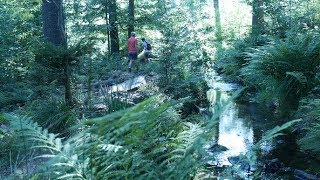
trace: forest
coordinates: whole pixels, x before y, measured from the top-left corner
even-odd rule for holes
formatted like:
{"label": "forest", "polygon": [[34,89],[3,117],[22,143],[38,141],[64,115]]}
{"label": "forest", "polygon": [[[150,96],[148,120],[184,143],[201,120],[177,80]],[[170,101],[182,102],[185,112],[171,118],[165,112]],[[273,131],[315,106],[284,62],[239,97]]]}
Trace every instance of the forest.
{"label": "forest", "polygon": [[[0,179],[29,179],[33,180],[58,179],[259,179],[281,179],[316,180],[320,178],[320,0],[123,0],[0,0]],[[137,60],[128,59],[129,40],[134,31],[137,44]],[[151,49],[144,48],[143,38],[151,45]]]}

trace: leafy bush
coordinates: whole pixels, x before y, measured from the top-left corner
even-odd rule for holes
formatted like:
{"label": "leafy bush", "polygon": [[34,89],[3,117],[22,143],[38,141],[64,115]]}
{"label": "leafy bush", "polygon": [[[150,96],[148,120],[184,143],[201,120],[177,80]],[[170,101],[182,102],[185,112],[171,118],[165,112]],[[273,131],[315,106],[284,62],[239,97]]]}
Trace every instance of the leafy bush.
{"label": "leafy bush", "polygon": [[302,34],[294,34],[296,33],[289,34],[285,40],[277,40],[274,42],[264,46],[256,48],[251,52],[247,54],[248,58],[246,59],[249,63],[241,69],[241,76],[244,78],[245,84],[256,88],[263,97],[260,96],[260,100],[268,102],[278,98],[280,106],[283,110],[297,108],[298,101],[303,97],[315,86],[316,80],[316,73],[318,72],[320,63],[319,59],[320,47],[320,37],[318,33],[312,32]]}
{"label": "leafy bush", "polygon": [[11,107],[16,107],[21,106],[27,102],[29,99],[30,101],[31,96],[33,93],[29,86],[24,83],[18,83],[12,84],[6,83],[8,84],[3,84],[0,88],[1,92],[0,93],[0,109],[2,109],[2,108],[6,110],[13,109],[15,109]]}
{"label": "leafy bush", "polygon": [[229,80],[236,82],[242,82],[242,79],[240,77],[240,72],[241,68],[246,66],[248,61],[247,60],[247,53],[251,51],[252,48],[264,45],[265,44],[270,41],[269,37],[265,36],[259,36],[255,38],[249,37],[247,37],[243,39],[236,40],[232,46],[222,52],[220,52],[216,55],[216,59],[215,63],[214,68],[219,74],[222,73],[226,75]]}
{"label": "leafy bush", "polygon": [[204,80],[198,77],[193,77],[189,79],[189,80],[177,82],[174,86],[168,86],[166,90],[165,91],[175,99],[189,98],[184,100],[182,107],[178,110],[181,111],[181,117],[184,118],[191,114],[195,114],[199,113],[199,108],[203,108],[208,107],[209,104],[206,93],[207,92],[209,88]]}
{"label": "leafy bush", "polygon": [[300,105],[298,110],[295,116],[303,118],[303,123],[299,126],[302,128],[303,132],[299,139],[298,138],[298,143],[303,151],[307,152],[310,151],[316,156],[319,157],[320,153],[320,148],[318,142],[318,141],[320,137],[320,99],[314,96],[318,95],[310,95],[309,97],[305,98],[301,101],[300,100]]}
{"label": "leafy bush", "polygon": [[[213,46],[203,39],[210,39],[206,35],[210,33],[201,32],[205,29],[189,28],[185,28],[185,23],[188,22],[195,26],[199,22],[196,16],[192,16],[192,21],[187,20],[187,18],[180,16],[181,12],[185,12],[190,15],[190,11],[196,11],[197,7],[193,6],[197,3],[201,4],[201,2],[196,2],[192,3],[193,8],[189,9],[181,8],[173,6],[165,10],[160,6],[158,13],[163,18],[157,20],[158,25],[162,32],[161,42],[158,42],[159,48],[159,68],[157,72],[160,76],[159,83],[159,87],[174,86],[179,80],[187,80],[194,75],[199,75],[205,66],[210,60],[207,51]],[[160,2],[156,5],[164,6],[165,2]],[[172,18],[176,18],[175,22],[169,20]]]}
{"label": "leafy bush", "polygon": [[74,112],[68,107],[66,105],[63,100],[63,99],[60,98],[55,96],[51,96],[50,98],[46,99],[42,99],[34,100],[31,104],[27,105],[28,116],[33,117],[33,120],[43,127],[48,129],[50,132],[63,134],[65,135],[69,133],[69,128],[77,124],[77,119]]}
{"label": "leafy bush", "polygon": [[[1,176],[6,176],[12,173],[10,177],[15,175],[13,173],[17,172],[21,172],[21,175],[25,175],[29,168],[28,163],[32,157],[33,152],[28,148],[32,144],[27,144],[26,137],[23,130],[32,127],[30,123],[30,118],[16,116],[8,114],[3,114],[2,118],[6,122],[5,125],[1,125],[0,132],[0,140],[1,138],[0,147],[0,160],[1,158],[0,164]],[[25,172],[22,172],[21,169],[25,169]]]}
{"label": "leafy bush", "polygon": [[10,121],[5,118],[1,113],[0,115],[0,149],[0,156],[3,156],[3,154],[11,150],[12,149],[14,138],[12,137],[13,133],[12,132],[8,127],[10,125]]}
{"label": "leafy bush", "polygon": [[63,143],[60,138],[53,134],[49,134],[47,130],[42,130],[37,124],[31,123],[33,128],[29,128],[24,134],[27,139],[32,140],[34,148],[39,148],[44,154],[38,157],[50,158],[43,170],[35,175],[39,178],[45,178],[46,177],[64,179],[76,178],[79,179],[115,179],[132,178],[136,179],[173,178],[179,178],[184,179],[192,177],[202,163],[199,152],[200,145],[194,146],[203,130],[199,125],[188,123],[183,123],[174,109],[175,101],[168,101],[164,98],[160,96],[155,96],[131,108],[113,113],[102,117],[89,120],[76,128],[83,128],[83,131]]}

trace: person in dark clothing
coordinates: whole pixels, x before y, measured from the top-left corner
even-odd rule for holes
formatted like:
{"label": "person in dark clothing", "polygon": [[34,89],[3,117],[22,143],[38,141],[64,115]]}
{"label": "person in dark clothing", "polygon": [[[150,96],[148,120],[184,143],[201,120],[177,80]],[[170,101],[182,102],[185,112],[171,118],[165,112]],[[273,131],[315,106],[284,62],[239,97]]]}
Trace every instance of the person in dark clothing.
{"label": "person in dark clothing", "polygon": [[151,52],[150,45],[145,39],[145,38],[140,39],[142,40],[143,50],[144,54],[144,58],[145,62],[148,62],[149,58]]}

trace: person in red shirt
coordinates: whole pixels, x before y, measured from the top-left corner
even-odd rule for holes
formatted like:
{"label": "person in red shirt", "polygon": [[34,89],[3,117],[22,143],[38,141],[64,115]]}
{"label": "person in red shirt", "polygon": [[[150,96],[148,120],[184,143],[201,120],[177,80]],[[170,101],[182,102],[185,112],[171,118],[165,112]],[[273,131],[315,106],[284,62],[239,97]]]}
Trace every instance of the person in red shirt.
{"label": "person in red shirt", "polygon": [[138,50],[137,47],[138,41],[135,37],[135,32],[131,32],[131,36],[128,40],[128,51],[129,67],[129,72],[131,72],[132,65],[137,59]]}

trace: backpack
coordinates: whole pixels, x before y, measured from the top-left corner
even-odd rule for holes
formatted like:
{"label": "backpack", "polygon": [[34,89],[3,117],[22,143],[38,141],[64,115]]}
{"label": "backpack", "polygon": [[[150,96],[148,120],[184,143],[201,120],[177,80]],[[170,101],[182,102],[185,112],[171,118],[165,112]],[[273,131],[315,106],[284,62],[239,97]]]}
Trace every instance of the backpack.
{"label": "backpack", "polygon": [[148,41],[147,43],[147,48],[145,49],[149,50],[153,49],[152,48],[150,43]]}

